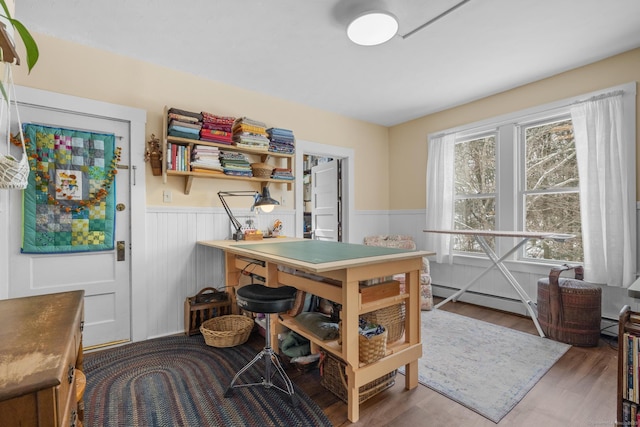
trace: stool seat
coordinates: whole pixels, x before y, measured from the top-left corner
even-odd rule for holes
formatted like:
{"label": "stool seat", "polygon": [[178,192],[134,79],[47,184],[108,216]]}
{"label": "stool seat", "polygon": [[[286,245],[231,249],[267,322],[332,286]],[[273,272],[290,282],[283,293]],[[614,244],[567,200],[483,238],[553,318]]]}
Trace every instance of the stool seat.
{"label": "stool seat", "polygon": [[239,288],[236,294],[237,303],[239,307],[248,311],[262,313],[280,313],[290,310],[295,302],[297,289],[291,286],[273,287],[269,287],[258,284],[251,284]]}

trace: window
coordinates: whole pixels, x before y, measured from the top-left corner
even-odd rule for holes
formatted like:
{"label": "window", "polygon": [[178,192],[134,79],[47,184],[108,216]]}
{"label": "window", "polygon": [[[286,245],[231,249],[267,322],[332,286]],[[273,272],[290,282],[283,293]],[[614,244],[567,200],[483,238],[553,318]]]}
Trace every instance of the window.
{"label": "window", "polygon": [[521,160],[524,164],[523,170],[524,174],[521,203],[524,208],[523,230],[528,231],[549,231],[569,234],[573,234],[577,237],[560,243],[550,240],[541,240],[529,241],[524,254],[525,258],[583,261],[580,215],[579,182],[576,152],[572,123],[569,117],[559,121],[548,121],[522,126],[520,138],[524,147],[523,151],[525,154]]}
{"label": "window", "polygon": [[[455,177],[454,228],[459,229],[476,229],[495,230],[496,176],[496,138],[495,134],[485,136],[457,142],[454,150],[455,166]],[[454,249],[460,251],[485,253],[472,236],[454,235]],[[494,248],[494,238],[487,238],[487,243]]]}
{"label": "window", "polygon": [[[454,225],[456,229],[496,229],[552,232],[574,234],[577,238],[562,242],[530,239],[519,256],[524,259],[555,260],[581,262],[583,258],[580,219],[579,182],[573,128],[568,111],[562,111],[543,118],[523,117],[515,123],[504,124],[474,135],[461,135],[456,138],[454,176],[455,182]],[[485,253],[472,236],[454,235],[454,250],[460,252]],[[496,251],[495,239],[487,237],[487,243]]]}

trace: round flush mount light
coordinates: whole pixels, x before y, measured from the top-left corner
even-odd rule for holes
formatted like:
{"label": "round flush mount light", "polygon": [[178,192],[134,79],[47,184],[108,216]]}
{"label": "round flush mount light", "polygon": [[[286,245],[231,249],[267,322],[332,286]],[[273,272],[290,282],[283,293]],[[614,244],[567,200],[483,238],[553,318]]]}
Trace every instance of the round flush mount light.
{"label": "round flush mount light", "polygon": [[379,45],[389,40],[395,36],[398,30],[398,22],[395,16],[387,12],[375,11],[370,11],[356,17],[347,27],[347,34],[350,40],[358,45],[369,46]]}

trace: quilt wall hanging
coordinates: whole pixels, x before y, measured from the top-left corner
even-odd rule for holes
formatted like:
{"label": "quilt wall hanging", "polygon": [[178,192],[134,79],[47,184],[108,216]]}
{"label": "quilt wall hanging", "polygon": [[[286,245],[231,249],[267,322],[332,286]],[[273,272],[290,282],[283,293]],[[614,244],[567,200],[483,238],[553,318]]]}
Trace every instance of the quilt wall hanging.
{"label": "quilt wall hanging", "polygon": [[82,131],[31,124],[24,124],[23,129],[31,172],[27,188],[23,192],[23,220],[22,253],[52,253],[112,250],[114,246],[115,216],[115,177],[120,156],[120,148],[115,146],[115,135]]}

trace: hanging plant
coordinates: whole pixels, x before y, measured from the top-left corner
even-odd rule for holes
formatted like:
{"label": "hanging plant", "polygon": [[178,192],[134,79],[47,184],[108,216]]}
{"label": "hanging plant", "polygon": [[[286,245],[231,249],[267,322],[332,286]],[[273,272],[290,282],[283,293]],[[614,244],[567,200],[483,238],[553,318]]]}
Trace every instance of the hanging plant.
{"label": "hanging plant", "polygon": [[26,53],[26,59],[29,74],[39,59],[39,52],[37,44],[26,27],[18,20],[12,17],[6,4],[5,0],[0,0],[0,4],[2,7],[4,14],[0,13],[0,17],[5,18],[13,27],[18,33],[25,47]]}

